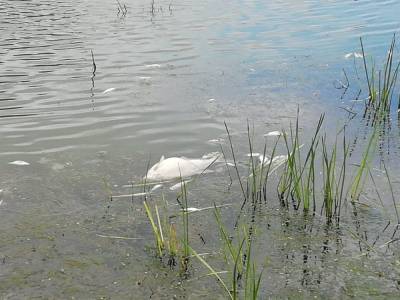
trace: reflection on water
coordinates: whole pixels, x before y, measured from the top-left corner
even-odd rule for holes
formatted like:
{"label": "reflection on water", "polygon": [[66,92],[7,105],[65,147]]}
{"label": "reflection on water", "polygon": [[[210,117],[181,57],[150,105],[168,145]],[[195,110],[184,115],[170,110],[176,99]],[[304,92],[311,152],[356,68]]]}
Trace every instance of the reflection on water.
{"label": "reflection on water", "polygon": [[[118,5],[109,0],[94,4],[80,1],[5,1],[0,8],[3,16],[0,29],[3,38],[0,49],[1,60],[0,115],[3,153],[36,153],[41,150],[56,151],[73,148],[109,147],[116,142],[141,143],[145,152],[152,142],[178,144],[187,148],[198,147],[203,139],[221,132],[220,119],[232,118],[240,123],[246,118],[243,114],[269,122],[280,122],[282,117],[290,114],[297,103],[309,106],[332,100],[331,82],[338,77],[340,68],[347,62],[342,60],[345,54],[358,48],[358,36],[367,36],[370,48],[380,51],[399,24],[394,14],[397,3],[392,1],[364,1],[360,2],[338,1],[323,3],[316,1],[274,1],[270,3],[246,1],[235,1],[228,6],[219,2],[186,3],[158,2],[152,14],[149,3],[142,1],[131,6],[125,16],[118,15]],[[97,65],[97,76],[93,76],[91,50]],[[209,98],[215,98],[217,103],[208,103]],[[116,89],[109,93],[101,93],[111,88]],[[285,107],[276,104],[285,101]]]}
{"label": "reflection on water", "polygon": [[[141,239],[150,235],[139,201],[129,206],[127,201],[107,202],[107,190],[102,182],[108,182],[113,190],[129,193],[123,185],[143,177],[149,159],[154,163],[161,155],[197,157],[220,149],[208,140],[217,140],[224,136],[224,121],[228,122],[237,141],[244,137],[247,118],[265,133],[282,129],[296,116],[297,104],[301,109],[304,126],[308,127],[325,111],[335,124],[343,91],[335,88],[344,68],[353,69],[353,60],[344,58],[346,54],[359,51],[359,37],[363,35],[369,52],[379,59],[384,55],[392,34],[398,30],[400,23],[397,17],[400,3],[394,0],[376,1],[258,1],[154,1],[120,1],[125,11],[114,1],[79,1],[73,0],[41,1],[3,0],[0,4],[0,144],[1,233],[0,258],[0,296],[14,298],[53,295],[64,298],[89,294],[95,298],[119,296],[128,298],[139,290],[145,297],[162,295],[162,289],[151,284],[156,276],[165,276],[166,294],[184,298],[188,291],[168,283],[177,281],[164,270],[158,270],[153,260],[143,250],[148,243]],[[346,259],[352,249],[343,240],[351,240],[348,235],[339,232],[319,233],[312,242],[300,234],[303,228],[280,232],[281,216],[276,216],[269,221],[276,244],[263,244],[271,253],[272,270],[267,279],[270,295],[306,295],[329,296],[329,279],[337,284],[336,295],[357,295],[369,279],[373,284],[371,291],[379,290],[380,278],[384,278],[385,288],[390,294],[397,286],[393,283],[396,273],[387,267],[388,262],[376,256],[360,271],[363,261]],[[193,207],[206,207],[214,204],[200,202],[206,199],[225,199],[217,187],[221,180],[215,175],[208,178],[197,188]],[[208,294],[215,281],[206,279],[204,284],[186,283],[198,298]],[[138,240],[115,240],[100,237],[96,234],[138,237]],[[196,230],[208,232],[207,223],[199,217]],[[357,96],[358,88],[352,86],[345,96],[349,99]],[[238,153],[247,153],[246,142],[238,143]],[[380,214],[369,216],[383,229]],[[25,166],[7,164],[19,160],[30,164]],[[360,282],[353,282],[354,272],[361,277]],[[331,262],[340,259],[338,266]]]}

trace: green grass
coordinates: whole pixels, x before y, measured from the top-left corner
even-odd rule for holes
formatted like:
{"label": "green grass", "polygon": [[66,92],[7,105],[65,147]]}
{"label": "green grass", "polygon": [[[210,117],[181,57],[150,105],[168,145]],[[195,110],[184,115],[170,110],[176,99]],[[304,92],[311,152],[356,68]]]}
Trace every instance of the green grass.
{"label": "green grass", "polygon": [[[382,69],[377,70],[374,60],[371,58],[370,66],[368,64],[362,38],[360,38],[360,43],[363,56],[363,65],[368,88],[368,101],[366,102],[366,106],[364,116],[369,115],[373,123],[379,122],[386,119],[391,110],[393,95],[395,91],[400,66],[400,62],[394,62],[395,51],[396,47],[396,37],[394,34],[385,60]],[[400,97],[398,97],[399,101],[396,107],[400,108]]]}
{"label": "green grass", "polygon": [[219,209],[215,207],[214,215],[219,229],[225,261],[228,271],[228,278],[224,279],[218,274],[222,273],[217,271],[199,254],[195,250],[191,249],[194,256],[199,260],[201,264],[209,270],[211,275],[217,279],[228,298],[235,300],[237,299],[254,300],[259,299],[260,294],[261,282],[263,271],[258,271],[256,262],[254,260],[253,256],[254,228],[247,228],[247,226],[235,227],[235,233],[236,239],[231,238],[227,230],[223,224]]}
{"label": "green grass", "polygon": [[[152,205],[146,199],[143,203],[147,217],[150,223],[153,235],[156,253],[161,260],[167,259],[167,264],[172,268],[179,262],[181,274],[185,275],[188,272],[190,252],[189,232],[189,214],[187,210],[187,193],[185,183],[182,181],[182,189],[181,196],[183,200],[179,202],[182,203],[183,209],[181,209],[182,225],[182,238],[180,239],[177,232],[176,224],[170,222],[170,217],[167,210],[166,205],[164,205],[163,214],[161,214],[159,206],[156,202]],[[164,204],[166,203],[164,196],[162,196]]]}

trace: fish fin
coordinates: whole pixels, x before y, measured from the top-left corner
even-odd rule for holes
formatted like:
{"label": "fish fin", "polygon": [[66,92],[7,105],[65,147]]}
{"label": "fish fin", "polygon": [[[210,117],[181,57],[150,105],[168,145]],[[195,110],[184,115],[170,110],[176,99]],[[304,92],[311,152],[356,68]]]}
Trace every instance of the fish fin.
{"label": "fish fin", "polygon": [[164,159],[165,161],[165,156],[163,155],[162,155],[159,162],[161,163]]}

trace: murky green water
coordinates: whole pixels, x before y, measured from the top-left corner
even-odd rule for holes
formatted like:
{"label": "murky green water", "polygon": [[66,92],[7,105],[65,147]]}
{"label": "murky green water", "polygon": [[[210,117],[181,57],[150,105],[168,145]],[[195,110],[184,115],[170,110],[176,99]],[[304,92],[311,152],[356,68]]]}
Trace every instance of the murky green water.
{"label": "murky green water", "polygon": [[[179,1],[155,1],[151,12],[151,1],[119,1],[127,6],[126,16],[119,12],[116,1],[35,1],[0,1],[0,190],[0,298],[5,299],[222,299],[226,297],[215,279],[205,275],[208,271],[193,259],[189,279],[180,278],[178,271],[161,264],[152,253],[152,233],[140,197],[109,199],[107,184],[115,195],[140,192],[140,188],[130,188],[130,181],[138,183],[146,172],[147,162],[156,163],[161,155],[198,157],[221,149],[213,140],[222,138],[225,151],[229,151],[224,121],[229,124],[243,175],[248,152],[246,120],[255,128],[255,151],[262,152],[265,132],[287,128],[295,119],[299,105],[302,133],[307,139],[321,113],[326,113],[325,131],[333,134],[347,118],[345,108],[352,106],[360,88],[365,97],[361,60],[345,59],[346,53],[359,52],[359,37],[363,36],[367,51],[379,61],[385,55],[393,33],[399,29],[398,1]],[[327,226],[323,217],[305,219],[301,213],[288,213],[272,200],[257,211],[255,248],[258,262],[266,262],[262,287],[262,298],[398,298],[400,285],[400,255],[397,243],[393,234],[396,222],[389,186],[379,163],[373,171],[384,205],[380,204],[374,187],[369,185],[356,210],[349,204],[344,205],[341,227]],[[190,207],[207,207],[216,204],[229,204],[221,210],[227,227],[231,230],[243,198],[236,181],[228,192],[229,174],[223,166],[216,172],[202,176],[189,186]],[[209,258],[210,263],[223,269],[218,233],[212,210],[190,214],[191,246],[198,251],[216,253]],[[399,192],[398,121],[392,118],[391,129],[379,151],[390,171],[395,197]],[[348,128],[349,136],[360,145],[365,144],[366,129],[362,118],[356,117]],[[171,215],[179,214],[175,194],[165,186],[164,190]],[[338,88],[338,80],[344,81],[343,67],[351,83],[345,94]],[[28,161],[27,167],[9,164],[17,160]],[[362,149],[356,147],[352,163],[356,163]],[[247,210],[242,219],[247,224],[251,218]],[[97,70],[93,75],[92,50]],[[159,201],[161,192],[157,192],[152,201]],[[276,190],[271,190],[271,199],[275,199]]]}

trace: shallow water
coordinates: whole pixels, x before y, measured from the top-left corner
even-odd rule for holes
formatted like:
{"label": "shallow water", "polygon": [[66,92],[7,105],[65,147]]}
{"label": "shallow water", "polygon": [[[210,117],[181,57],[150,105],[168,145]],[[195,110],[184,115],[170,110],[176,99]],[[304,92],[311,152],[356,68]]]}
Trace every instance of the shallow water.
{"label": "shallow water", "polygon": [[[146,172],[148,161],[157,162],[162,155],[198,158],[207,153],[220,150],[214,139],[226,138],[224,120],[230,126],[240,162],[247,160],[246,120],[250,120],[260,138],[255,151],[262,152],[263,134],[284,128],[295,119],[298,104],[305,136],[321,114],[327,112],[327,130],[336,129],[344,118],[341,106],[350,105],[359,88],[366,89],[363,80],[357,80],[353,59],[345,59],[346,53],[359,52],[359,37],[363,36],[368,53],[380,59],[385,55],[392,35],[400,26],[397,16],[400,6],[397,1],[269,1],[155,1],[155,10],[151,12],[151,1],[126,1],[128,12],[122,16],[115,1],[3,1],[0,5],[0,186],[3,190],[0,201],[0,296],[6,299],[37,298],[133,298],[201,298],[213,293],[224,296],[213,278],[184,281],[174,272],[161,266],[146,247],[152,246],[151,231],[145,216],[141,198],[124,198],[109,202],[107,183],[115,194],[131,193],[129,181],[138,182]],[[285,225],[284,214],[274,205],[261,214],[259,227],[266,237],[259,245],[269,256],[269,267],[265,270],[265,297],[397,297],[399,287],[399,256],[395,249],[377,252],[367,251],[345,229],[339,233],[316,222],[317,233],[311,237],[303,233],[311,225],[300,218],[294,218],[290,225]],[[190,188],[190,200],[193,207],[211,207],[214,201],[234,205],[223,210],[228,225],[241,202],[239,189],[226,193],[228,177],[223,169],[203,177]],[[193,246],[215,251],[218,247],[212,213],[206,211],[193,215]],[[387,218],[381,209],[364,209],[355,225],[350,213],[343,226],[354,232],[359,225],[372,239],[386,226]],[[389,143],[389,166],[394,183],[398,182],[398,146],[395,139]],[[342,100],[343,89],[336,89],[337,80],[343,81],[343,67],[349,76],[351,85]],[[357,123],[348,131],[362,138],[365,129]],[[381,175],[384,200],[390,205],[389,191]],[[173,213],[179,211],[173,204],[175,194],[167,191]],[[29,166],[9,165],[14,160],[27,161]],[[390,239],[390,233],[384,231],[378,245]],[[398,135],[394,119],[392,138]],[[361,61],[355,61],[361,78]],[[96,64],[94,73],[91,50]],[[202,245],[199,235],[208,242]],[[201,269],[193,278],[206,272]],[[110,237],[127,237],[135,239],[119,239]]]}

